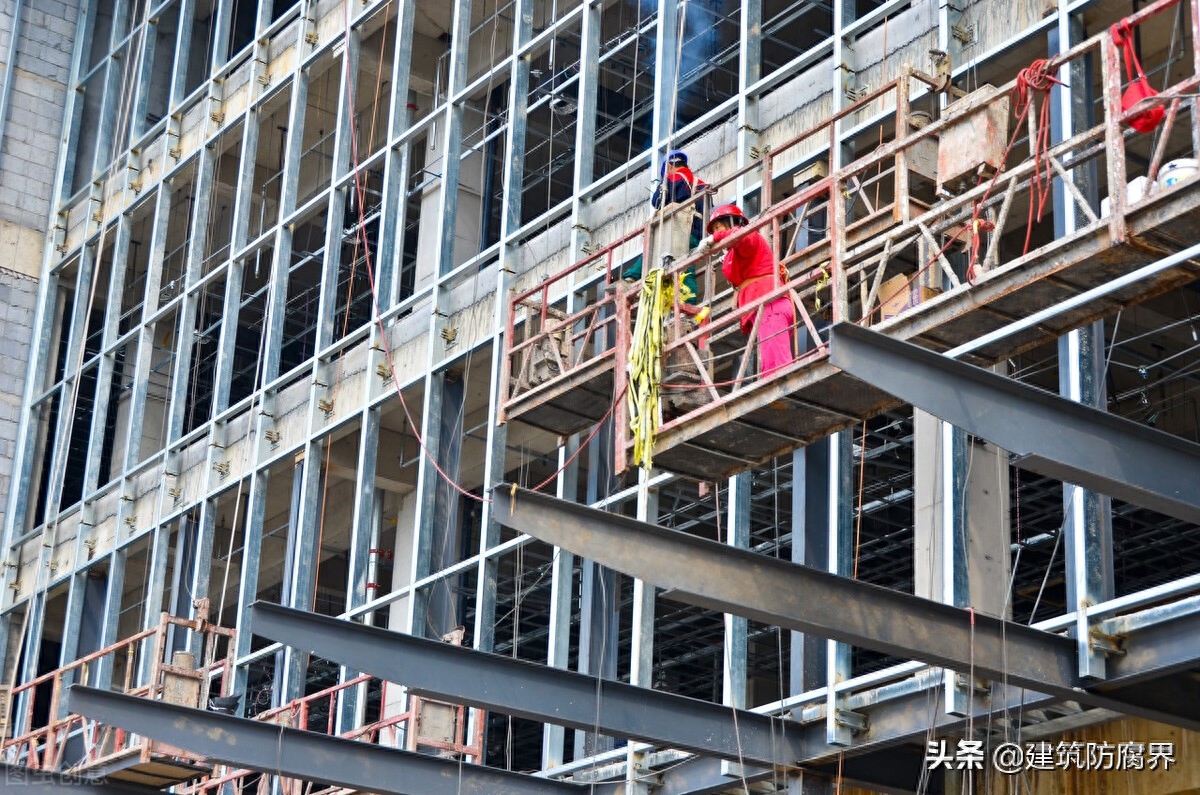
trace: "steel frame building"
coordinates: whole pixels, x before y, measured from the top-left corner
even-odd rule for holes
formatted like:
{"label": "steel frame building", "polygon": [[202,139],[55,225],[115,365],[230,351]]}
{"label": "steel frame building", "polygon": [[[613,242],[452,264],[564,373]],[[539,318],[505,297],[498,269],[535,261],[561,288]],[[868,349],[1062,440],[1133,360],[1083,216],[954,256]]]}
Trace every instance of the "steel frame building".
{"label": "steel frame building", "polygon": [[[350,681],[323,719],[328,734],[343,734],[403,708],[379,680],[470,708],[472,727],[487,738],[454,790],[497,791],[823,791],[844,780],[880,792],[957,791],[958,774],[923,775],[925,741],[947,737],[1043,739],[1129,715],[1121,736],[1149,740],[1196,729],[1200,531],[1187,485],[1200,435],[1195,385],[1195,246],[1146,253],[1174,282],[1118,284],[1087,317],[1051,307],[1076,331],[1002,354],[1013,395],[987,381],[953,431],[910,405],[949,420],[939,398],[975,383],[964,365],[930,365],[929,390],[883,381],[889,355],[907,366],[921,355],[898,347],[855,375],[906,401],[829,437],[701,486],[668,472],[615,471],[619,434],[606,420],[564,436],[502,414],[509,369],[510,294],[533,287],[647,223],[646,195],[666,150],[686,149],[696,170],[750,209],[768,210],[754,166],[783,141],[844,111],[911,66],[965,91],[1010,80],[1033,59],[1065,55],[1137,9],[1111,0],[938,3],[927,0],[636,2],[601,0],[240,2],[236,0],[84,1],[78,11],[3,537],[3,672],[18,686],[158,625],[163,611],[194,621],[64,678],[104,691],[123,681],[145,686],[174,651],[234,659],[220,686],[243,697],[247,717]],[[297,732],[285,766],[270,755],[275,739],[222,716],[191,715],[195,727],[221,726],[241,740],[243,754],[223,757],[192,736],[198,756],[376,793],[407,776],[428,793],[447,773],[429,760],[350,748],[335,775],[304,764],[330,747]],[[1061,414],[1077,424],[1014,459],[980,405],[1017,406],[1035,431],[1060,422],[1031,390],[1042,387],[1179,439],[1167,472],[1167,441],[1130,431],[1115,448],[1134,468],[1103,460],[1115,430],[1090,414]],[[1185,84],[1199,73],[1197,3],[1164,4],[1137,45],[1152,79]],[[1046,99],[1058,143],[1104,115],[1100,63],[1080,63]],[[834,121],[831,142],[773,176],[784,189],[818,158],[833,172],[884,144],[871,138],[894,107]],[[1070,191],[1098,205],[1108,186],[1061,177],[1035,236],[1044,243],[1086,226]],[[780,596],[751,609],[756,583],[738,574],[752,553],[840,575],[808,584],[794,567],[769,580]],[[153,725],[157,708],[79,690],[68,706],[115,725]],[[470,648],[544,665],[511,669],[462,649],[440,659],[406,636],[441,638],[461,625]],[[1194,158],[1200,146],[1194,87],[1170,111],[1182,121],[1168,156]],[[9,732],[15,737],[55,719],[29,689],[17,690]],[[602,294],[601,274],[582,271],[561,297],[570,314]],[[812,611],[841,584],[866,618],[833,620]],[[36,48],[37,22],[17,4],[12,39]],[[671,529],[711,543],[684,551],[634,521]],[[525,693],[519,700],[473,689],[471,670]],[[206,645],[204,620],[233,630],[230,650]],[[1194,184],[1175,230],[1182,239],[1196,229]],[[582,527],[624,530],[608,541],[575,542]],[[943,111],[953,97],[929,89],[923,100]],[[1130,144],[1153,175],[1162,162]],[[517,487],[554,489],[551,502]]]}

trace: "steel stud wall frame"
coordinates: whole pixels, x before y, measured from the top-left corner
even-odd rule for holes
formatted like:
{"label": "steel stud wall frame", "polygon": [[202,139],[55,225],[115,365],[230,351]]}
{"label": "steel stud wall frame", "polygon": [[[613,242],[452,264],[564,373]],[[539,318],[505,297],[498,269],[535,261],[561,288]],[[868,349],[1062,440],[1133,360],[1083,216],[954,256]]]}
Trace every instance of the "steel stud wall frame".
{"label": "steel stud wall frame", "polygon": [[[308,658],[309,648],[255,643],[250,605],[258,598],[421,636],[464,622],[474,651],[527,655],[570,676],[628,679],[623,692],[654,685],[665,654],[704,658],[712,714],[754,708],[759,735],[790,715],[788,753],[825,765],[836,747],[869,754],[920,735],[912,717],[944,681],[919,662],[855,670],[848,645],[832,648],[823,688],[771,682],[777,697],[747,696],[762,680],[747,662],[758,630],[725,601],[676,612],[649,581],[634,582],[506,526],[506,505],[488,490],[506,479],[530,486],[547,477],[558,498],[725,542],[731,555],[790,554],[790,534],[763,535],[796,485],[788,461],[742,473],[704,493],[666,472],[615,478],[613,430],[604,423],[561,440],[502,420],[509,297],[599,250],[614,269],[630,258],[662,154],[683,147],[702,177],[738,176],[722,189],[750,208],[788,187],[790,162],[766,178],[754,166],[771,147],[890,83],[903,61],[924,70],[931,45],[949,50],[959,85],[1011,80],[1011,64],[1045,56],[1047,29],[1058,28],[1057,53],[1070,52],[1084,11],[1117,21],[1105,3],[1075,2],[1043,20],[1041,1],[983,0],[976,8],[1006,11],[964,44],[970,13],[934,0],[738,0],[696,17],[698,2],[604,0],[241,2],[232,0],[90,3],[77,39],[67,117],[106,120],[72,125],[62,144],[26,391],[2,538],[0,646],[19,681],[83,653],[84,624],[98,621],[102,646],[155,624],[162,609],[209,598],[217,621],[237,629],[233,689],[279,700],[299,695],[321,675],[351,681],[356,671]],[[1143,714],[1173,714],[1138,682],[1171,676],[1200,656],[1194,622],[1200,563],[1163,583],[1146,574],[1120,596],[1012,633],[1052,657],[1054,693],[1026,697],[1010,688],[994,692],[995,707],[1061,701],[1072,685],[1077,644],[1056,633],[1075,625],[1137,640],[1089,692],[1110,708],[1124,700]],[[580,711],[566,729],[541,708],[520,731],[545,779],[572,778],[597,765],[612,792],[657,776],[669,792],[710,792],[729,783],[730,744],[713,751],[694,738],[633,731],[631,737],[679,744],[701,755],[637,743],[604,751]],[[847,436],[837,441],[836,489],[809,487],[837,524],[823,568],[846,573],[854,493],[845,475],[884,448],[912,448],[912,440],[871,427],[872,451]],[[838,118],[829,155],[835,169],[875,146],[861,134],[882,115]],[[562,279],[567,314],[600,304],[600,273],[592,268]],[[351,312],[348,292],[370,267],[371,321]],[[339,705],[340,726],[353,726],[371,695],[363,689]],[[1192,28],[1171,56],[1194,74],[1200,67]],[[894,485],[912,473],[879,478],[881,500],[905,501]],[[765,740],[747,761],[786,763]],[[961,715],[937,714],[938,731],[962,731]],[[54,477],[78,469],[77,500]],[[1190,318],[1164,309],[1155,330]],[[146,651],[132,663],[144,678],[154,668]],[[877,599],[911,585],[893,576]],[[475,722],[500,706],[480,697]],[[529,780],[503,778],[516,791],[535,791]],[[543,791],[574,792],[574,785],[550,780]],[[91,415],[76,417],[64,407],[81,400]],[[792,621],[786,629],[812,633],[821,627]],[[766,486],[764,472],[790,481]],[[1153,515],[1143,527],[1169,528]]]}

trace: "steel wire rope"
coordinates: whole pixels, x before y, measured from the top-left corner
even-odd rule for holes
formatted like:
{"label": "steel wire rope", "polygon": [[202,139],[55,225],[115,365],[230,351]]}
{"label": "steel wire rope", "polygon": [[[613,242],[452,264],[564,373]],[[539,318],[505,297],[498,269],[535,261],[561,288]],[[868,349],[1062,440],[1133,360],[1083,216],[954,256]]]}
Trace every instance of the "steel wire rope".
{"label": "steel wire rope", "polygon": [[[22,647],[29,645],[30,617],[39,594],[49,587],[49,559],[41,566],[42,557],[52,558],[62,511],[60,504],[63,492],[69,441],[75,434],[73,420],[82,384],[81,368],[86,357],[88,329],[94,305],[108,227],[103,216],[117,159],[116,153],[122,130],[126,131],[132,113],[134,92],[130,85],[135,75],[140,73],[144,59],[148,34],[149,3],[143,9],[136,58],[125,58],[121,82],[121,101],[118,105],[116,130],[108,163],[94,182],[100,186],[98,211],[100,228],[96,248],[97,261],[92,270],[86,309],[81,318],[77,356],[71,374],[64,368],[63,380],[74,374],[66,402],[59,416],[70,429],[63,437],[56,438],[51,446],[52,460],[56,463],[47,486],[45,510],[54,512],[52,518],[46,520],[42,531],[33,583],[18,635]],[[21,665],[14,663],[8,682],[9,692],[15,687]],[[26,649],[26,655],[39,656],[39,650]],[[106,335],[101,331],[101,356]],[[110,268],[118,267],[110,255]]]}

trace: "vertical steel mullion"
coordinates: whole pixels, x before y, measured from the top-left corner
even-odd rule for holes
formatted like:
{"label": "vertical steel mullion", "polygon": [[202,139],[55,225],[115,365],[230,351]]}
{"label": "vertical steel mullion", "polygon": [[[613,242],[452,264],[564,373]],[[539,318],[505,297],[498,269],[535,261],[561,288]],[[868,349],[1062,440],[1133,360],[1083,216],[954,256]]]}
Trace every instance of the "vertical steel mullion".
{"label": "vertical steel mullion", "polygon": [[[655,587],[641,579],[633,579],[632,628],[629,683],[643,687],[650,687],[652,680],[654,640],[653,634],[655,611]],[[636,512],[638,521],[657,524],[659,508],[658,489],[647,486],[650,474],[647,470],[638,468],[639,481]]]}
{"label": "vertical steel mullion", "polygon": [[[350,183],[347,188],[330,190],[326,213],[325,254],[318,302],[314,350],[323,351],[331,344],[335,333],[334,321],[337,311],[338,283],[341,267],[341,253],[347,191],[356,189],[356,183]],[[351,29],[342,56],[334,135],[334,148],[331,165],[331,181],[336,183],[349,169],[350,136],[355,135],[354,107],[346,100],[355,85],[361,45],[359,31]],[[351,296],[348,290],[347,303]]]}
{"label": "vertical steel mullion", "polygon": [[[20,670],[18,681],[27,682],[35,678],[38,674],[47,593],[45,589],[31,593],[28,604],[26,618],[23,622],[24,631],[19,641],[23,646],[23,652],[18,650]],[[18,737],[34,729],[33,725],[25,725],[25,719],[29,712],[28,704],[35,694],[27,689],[18,697],[13,715],[12,737]]]}
{"label": "vertical steel mullion", "polygon": [[[725,613],[724,620],[723,704],[740,709],[746,707],[746,693],[748,681],[748,619]],[[728,493],[726,544],[739,549],[750,549],[750,524],[752,473],[747,471],[728,478]]]}
{"label": "vertical steel mullion", "polygon": [[[597,105],[598,101],[601,9],[593,0],[584,0],[585,6],[581,14],[581,51],[577,93],[576,130],[574,145],[573,183],[569,248],[569,261],[576,262],[584,256],[592,233],[591,204],[585,197],[585,189],[594,179]],[[571,272],[567,277],[567,313],[576,313],[589,299],[575,288],[576,272]]]}
{"label": "vertical steel mullion", "polygon": [[[270,469],[255,470],[251,476],[248,503],[244,522],[243,547],[238,593],[234,659],[242,659],[252,651],[252,633],[250,625],[250,606],[258,597],[259,572],[261,560],[264,523],[266,518],[267,494],[270,481]],[[232,693],[248,693],[248,665],[240,665],[235,669]]]}
{"label": "vertical steel mullion", "polygon": [[[269,383],[278,376],[279,372],[293,235],[289,225],[281,223],[277,226],[268,305],[264,325],[265,340],[261,384]],[[309,81],[307,70],[300,70],[293,78],[292,92],[281,181],[279,219],[285,219],[291,216],[295,208],[298,173]],[[301,46],[302,38],[298,38],[297,47]]]}
{"label": "vertical steel mullion", "polygon": [[[217,416],[228,408],[232,382],[244,284],[244,260],[234,259],[229,263],[222,313],[222,326],[218,343],[217,366],[214,380],[212,416]],[[235,190],[234,206],[231,223],[230,252],[239,252],[245,246],[248,230],[250,206],[252,202],[254,168],[260,134],[260,107],[251,102],[243,118],[242,130],[243,134]]]}
{"label": "vertical steel mullion", "polygon": [[[1075,612],[1075,638],[1078,648],[1079,676],[1090,679],[1103,679],[1106,675],[1106,656],[1092,647],[1092,621],[1089,617],[1089,608],[1114,597],[1114,557],[1111,512],[1111,497],[1086,490],[1073,484],[1063,483],[1063,492],[1067,609]],[[1061,396],[1104,411],[1106,405],[1104,332],[1102,321],[1071,332],[1059,341],[1059,375]]]}
{"label": "vertical steel mullion", "polygon": [[[939,421],[935,424],[939,429],[937,441],[939,462],[940,520],[937,524],[940,537],[938,544],[941,588],[940,600],[944,603],[963,608],[971,607],[971,587],[968,564],[969,529],[968,524],[968,496],[966,487],[968,444],[966,432],[946,422]],[[960,686],[957,672],[946,668],[943,672],[944,690],[944,712],[954,715],[968,715],[970,710],[970,695],[975,683],[967,680],[965,689]]]}
{"label": "vertical steel mullion", "polygon": [[[488,406],[488,431],[484,461],[483,483],[487,486],[502,481],[505,470],[507,425],[501,424],[499,414],[503,373],[506,366],[504,329],[507,321],[509,287],[508,274],[515,269],[512,264],[519,256],[519,243],[512,237],[521,224],[523,178],[524,174],[530,63],[528,59],[514,57],[510,59],[508,126],[504,157],[503,210],[500,229],[501,265],[497,270],[495,289],[493,296],[493,333]],[[496,581],[497,559],[485,553],[499,542],[500,527],[493,514],[491,501],[481,504],[481,520],[479,544],[480,556],[476,597],[473,645],[479,650],[490,651],[494,645],[495,589],[481,586]],[[521,51],[532,36],[533,0],[514,0],[513,52]],[[472,721],[480,719],[480,712],[472,710]]]}
{"label": "vertical steel mullion", "polygon": [[[570,261],[578,261],[589,241],[591,204],[584,197],[584,187],[592,182],[594,175],[596,117],[598,100],[601,5],[593,0],[585,0],[581,16],[581,49],[578,81],[573,173],[573,181],[570,242]],[[546,664],[560,668],[569,667],[572,610],[575,591],[575,555],[565,550],[555,547],[552,568],[550,633]],[[559,497],[574,501],[578,492],[579,461],[567,464],[567,457],[578,452],[581,440],[575,434],[559,452],[560,474],[556,488]],[[565,754],[565,730],[559,726],[547,723],[543,731],[543,769],[561,764]],[[581,618],[579,649],[580,669],[585,669],[590,632],[587,621]],[[574,288],[575,275],[568,276],[568,312],[577,311],[584,299]],[[594,570],[594,564],[584,561],[581,567],[581,589]],[[589,490],[594,492],[595,474],[589,471]],[[575,743],[578,748],[583,748],[583,737],[577,732]]]}
{"label": "vertical steel mullion", "polygon": [[[376,255],[372,265],[374,269],[375,299],[380,310],[385,311],[395,303],[394,291],[399,282],[397,275],[403,253],[404,226],[407,219],[407,170],[411,143],[404,143],[400,152],[389,146],[384,158],[384,173]],[[401,0],[398,5],[395,41],[393,49],[392,90],[392,103],[387,125],[386,141],[392,141],[412,122],[408,99],[410,82],[415,6],[415,0]]]}
{"label": "vertical steel mullion", "polygon": [[[653,680],[655,607],[656,589],[654,585],[636,577],[633,581],[629,684],[651,689]],[[651,792],[646,774],[647,770],[642,762],[644,753],[631,743],[627,745],[626,762],[626,795],[647,795]],[[638,487],[636,516],[639,521],[657,523],[659,512],[659,495],[657,489],[648,488],[650,472],[643,468],[638,468]]]}
{"label": "vertical steel mullion", "polygon": [[[322,488],[325,459],[323,440],[310,440],[305,447],[297,515],[293,530],[295,534],[294,556],[288,563],[291,567],[291,582],[290,607],[311,612],[314,605],[320,556],[318,537],[321,531]],[[286,703],[303,695],[307,652],[288,647],[285,651],[284,677],[280,704]]]}
{"label": "vertical steel mullion", "polygon": [[193,198],[183,280],[183,294],[180,300],[175,347],[175,363],[167,407],[168,417],[166,446],[174,445],[184,433],[185,419],[198,311],[204,288],[195,288],[202,275],[202,262],[207,239],[207,230],[212,198],[216,156],[213,148],[206,146],[201,148],[193,192]]}
{"label": "vertical steel mullion", "polygon": [[[124,73],[129,67],[132,43],[121,59],[117,58],[115,49],[123,38],[120,32],[127,15],[128,7],[123,3],[116,3],[113,7],[113,17],[108,46],[109,55],[105,59],[105,73],[103,93],[100,101],[101,115],[96,131],[96,143],[93,155],[92,167],[89,172],[89,179],[109,170],[118,142],[114,146],[114,137],[121,132],[119,128],[121,124],[120,114],[126,95]],[[101,182],[100,189],[104,190],[106,179]]]}
{"label": "vertical steel mullion", "polygon": [[[118,641],[119,620],[124,589],[128,550],[128,546],[121,546],[113,550],[109,557],[109,570],[101,629],[99,647],[104,648]],[[114,660],[113,655],[106,655],[97,661],[95,673],[92,686],[105,689],[111,686]]]}
{"label": "vertical steel mullion", "polygon": [[[95,618],[103,612],[105,594],[107,590],[107,576],[101,584],[98,574],[98,564],[90,560],[88,565],[77,570],[71,578],[67,609],[61,634],[63,641],[59,657],[59,668],[66,666],[83,656],[99,650],[100,633],[103,629]],[[90,684],[87,666],[62,672],[61,687],[65,689],[76,683]],[[66,700],[60,699],[56,718],[61,719],[69,715]]]}
{"label": "vertical steel mullion", "polygon": [[[750,163],[750,151],[760,143],[759,97],[750,95],[748,88],[760,80],[762,73],[762,46],[761,41],[762,19],[762,0],[741,0],[738,88],[737,168],[742,169]],[[735,195],[743,201],[751,178],[758,175],[747,174],[738,178]],[[760,210],[768,209],[764,203]]]}
{"label": "vertical steel mullion", "polygon": [[654,96],[654,112],[652,128],[652,136],[655,148],[651,163],[653,169],[662,161],[670,148],[676,124],[675,115],[678,89],[678,53],[680,45],[679,32],[680,17],[678,4],[672,0],[659,0],[657,11],[656,36],[658,44],[656,52]]}
{"label": "vertical steel mullion", "polygon": [[[93,156],[93,165],[89,175],[89,179],[95,179],[97,175],[101,175],[97,186],[101,192],[101,208],[106,202],[103,192],[117,170],[114,166],[124,143],[118,136],[130,134],[127,127],[123,129],[123,113],[131,112],[133,107],[125,102],[129,89],[126,78],[131,73],[132,39],[129,47],[120,59],[113,50],[117,43],[117,20],[114,18],[113,33],[114,39],[110,46],[110,54],[106,60],[104,85],[99,123],[96,132],[96,144]],[[123,5],[118,3],[118,14],[123,13]]]}
{"label": "vertical steel mullion", "polygon": [[[208,71],[204,78],[211,78],[228,59],[230,42],[230,29],[232,25],[232,8],[237,0],[217,0],[217,8],[213,15],[213,28],[211,33],[212,49]],[[309,12],[308,8],[309,0],[303,0],[306,7],[301,16]]]}
{"label": "vertical steel mullion", "polygon": [[[356,471],[357,478],[348,555],[347,587],[345,597],[345,610],[351,611],[366,603],[368,596],[368,571],[378,536],[379,529],[381,500],[376,485],[381,419],[381,408],[366,407],[360,414],[361,424]],[[342,691],[338,704],[337,729],[340,733],[355,727],[362,695],[359,688],[350,688]],[[343,666],[339,670],[339,683],[344,683],[359,674]],[[365,623],[374,623],[369,616]]]}
{"label": "vertical steel mullion", "polygon": [[147,399],[149,375],[152,364],[154,334],[153,323],[145,320],[153,315],[157,310],[165,252],[172,193],[169,183],[164,182],[158,187],[148,258],[141,327],[138,339],[131,389],[122,473],[134,468],[140,459],[143,417]]}
{"label": "vertical steel mullion", "polygon": [[[143,607],[141,619],[141,630],[148,630],[157,627],[161,620],[162,608],[166,587],[166,575],[170,552],[171,529],[172,525],[159,524],[154,528],[149,551],[149,560],[146,573],[147,597]],[[141,643],[139,677],[135,680],[138,685],[147,684],[152,673],[154,660],[155,639],[151,637]]]}
{"label": "vertical steel mullion", "polygon": [[[154,72],[154,63],[157,47],[157,22],[146,19],[140,26],[142,30],[142,41],[138,46],[141,52],[139,56],[141,63],[136,79],[136,84],[132,91],[133,100],[131,106],[128,128],[128,140],[133,143],[140,139],[146,128],[145,122],[147,111],[151,84]],[[148,5],[143,16],[149,17]],[[131,40],[131,49],[133,46],[134,36]]]}
{"label": "vertical steel mullion", "polygon": [[373,533],[372,524],[376,515],[376,504],[379,500],[376,484],[381,422],[381,410],[377,407],[364,409],[362,414],[357,465],[358,479],[352,518],[349,566],[346,599],[346,610],[353,610],[366,602],[368,586],[366,577],[370,553],[370,543]]}
{"label": "vertical steel mullion", "polygon": [[[82,388],[82,371],[73,369],[86,358],[82,354],[86,341],[89,303],[84,297],[85,293],[90,295],[90,286],[95,276],[96,255],[92,246],[84,246],[77,275],[71,323],[67,341],[63,378],[59,386],[59,408],[55,431],[49,442],[53,445],[49,468],[50,478],[43,521],[49,524],[56,524],[63,492],[63,474],[72,430],[72,421],[78,408],[79,393]],[[50,549],[43,545],[43,562],[48,565]]]}
{"label": "vertical steel mullion", "polygon": [[[190,574],[190,603],[189,618],[197,619],[196,605],[198,600],[209,599],[217,507],[217,503],[215,499],[201,501],[196,533],[196,544],[193,559],[193,570]],[[204,632],[189,630],[188,637],[188,648],[195,657],[197,664],[203,664]],[[214,613],[217,606],[210,606]]]}
{"label": "vertical steel mullion", "polygon": [[[443,154],[442,187],[439,199],[437,234],[439,243],[435,275],[439,280],[436,311],[443,311],[444,291],[439,278],[454,268],[454,230],[457,222],[458,188],[461,169],[463,111],[461,101],[455,100],[465,87],[469,41],[472,0],[455,0],[450,63],[446,92],[447,100],[441,150]],[[432,337],[435,341],[440,337],[436,313]]]}
{"label": "vertical steel mullion", "polygon": [[[1110,498],[1064,482],[1063,488],[1066,582],[1068,609],[1075,612],[1075,636],[1080,677],[1101,680],[1106,676],[1106,656],[1092,648],[1088,607],[1113,597],[1114,578]],[[1059,392],[1063,396],[1094,408],[1105,409],[1103,320],[1073,331],[1058,339],[1059,367]],[[1079,111],[1089,108],[1091,77],[1086,60],[1078,59],[1060,67],[1059,78],[1065,84],[1052,88],[1053,144],[1068,139],[1082,127],[1089,126],[1087,117],[1079,118]],[[1055,237],[1060,239],[1076,232],[1078,211],[1061,178],[1054,180],[1053,211]],[[1050,34],[1049,48],[1051,57],[1069,50],[1073,42],[1086,38],[1081,21],[1071,17],[1065,6],[1058,11],[1057,24]],[[1067,171],[1066,178],[1073,181],[1076,173]],[[1084,193],[1095,187],[1083,184]],[[1112,192],[1124,190],[1118,185]]]}
{"label": "vertical steel mullion", "polygon": [[[818,567],[824,566],[828,558],[827,505],[823,490],[817,487],[828,479],[829,439],[822,439],[795,451],[792,456],[792,484],[791,559],[793,563]],[[790,661],[788,695],[799,695],[824,683],[826,645],[823,639],[793,631],[789,633]]]}
{"label": "vertical steel mullion", "polygon": [[[76,113],[77,103],[83,105],[80,79],[87,72],[86,60],[90,52],[94,31],[94,20],[99,4],[83,0],[77,20],[69,85],[74,89],[66,92],[63,120],[64,135],[60,143],[57,161],[60,165],[56,178],[56,187],[51,196],[52,209],[57,209],[58,205],[70,190],[78,154],[79,131],[82,125],[82,113]],[[46,261],[50,258],[52,249],[47,245]]]}
{"label": "vertical steel mullion", "polygon": [[[441,447],[440,417],[443,404],[443,387],[439,380],[444,376],[438,373],[428,373],[422,411],[421,429],[426,454],[420,457],[417,476],[415,513],[413,531],[410,583],[415,583],[432,573],[431,569],[436,493],[439,477],[429,459],[429,455],[436,455]],[[424,635],[426,626],[425,617],[429,607],[427,589],[414,589],[409,600],[409,628],[413,635]]]}
{"label": "vertical steel mullion", "polygon": [[113,381],[116,351],[110,349],[118,335],[125,278],[128,267],[131,227],[129,216],[122,214],[116,225],[114,242],[110,259],[110,278],[104,316],[104,323],[100,346],[101,353],[97,369],[97,378],[92,410],[92,419],[87,450],[87,460],[82,494],[85,499],[97,488],[110,400],[113,393]]}
{"label": "vertical steel mullion", "polygon": [[[569,551],[555,547],[551,564],[550,598],[546,663],[548,667],[564,669],[569,667],[571,620],[573,609],[575,556]],[[560,472],[556,485],[556,497],[575,501],[578,488],[579,465],[577,460],[567,463],[569,457],[579,450],[579,437],[571,436],[559,451],[559,464]],[[542,769],[547,770],[561,765],[564,757],[565,731],[563,727],[548,722],[543,729]]]}
{"label": "vertical steel mullion", "polygon": [[190,57],[196,0],[180,0],[177,31],[167,109],[170,115],[185,97],[187,73]]}
{"label": "vertical steel mullion", "polygon": [[[44,276],[39,282],[37,305],[30,342],[31,350],[22,397],[22,406],[30,407],[29,411],[20,412],[13,456],[13,472],[5,507],[3,534],[3,550],[10,549],[25,528],[31,501],[34,497],[34,473],[40,469],[42,457],[39,453],[41,446],[39,429],[42,424],[41,414],[47,411],[48,399],[38,407],[31,406],[34,396],[43,388],[47,378],[47,371],[54,373],[54,361],[50,353],[56,336],[56,309],[60,296],[55,276]],[[5,587],[15,582],[18,572],[15,567],[4,567],[0,580]]]}
{"label": "vertical steel mullion", "polygon": [[[832,92],[831,113],[836,114],[846,106],[847,99],[846,90],[848,83],[853,84],[858,66],[854,45],[844,33],[845,28],[855,21],[857,8],[854,0],[833,0]],[[848,279],[843,272],[845,266],[846,244],[844,231],[847,225],[847,204],[841,193],[841,185],[834,183],[830,196],[829,222],[832,251],[833,296],[831,302],[831,318],[833,322],[848,318]],[[844,141],[845,120],[839,118],[833,121],[830,141],[829,168],[831,174],[839,170],[849,158],[843,150],[852,145],[835,143]]]}
{"label": "vertical steel mullion", "polygon": [[[87,589],[88,570],[84,568],[76,571],[70,578],[67,600],[63,622],[58,667],[63,668],[78,657],[80,635]],[[64,674],[62,684],[64,688],[77,682],[75,670]],[[66,716],[66,702],[65,699],[59,701],[58,714],[52,718],[60,719]]]}
{"label": "vertical steel mullion", "polygon": [[[583,187],[591,183],[594,172],[594,145],[599,72],[599,53],[601,10],[595,0],[583,0],[581,27],[581,49],[578,82],[573,174],[570,250],[570,262],[578,261],[588,240],[588,205],[583,199]],[[566,669],[569,665],[572,605],[574,593],[575,555],[556,546],[553,552],[547,665]],[[556,483],[557,497],[574,501],[578,492],[579,464],[577,460],[567,463],[569,457],[578,451],[580,444],[579,435],[573,435],[559,451],[560,473]],[[561,764],[565,755],[565,730],[560,726],[547,723],[543,730],[542,767],[548,769]],[[570,275],[568,285],[568,312],[576,311],[581,300],[574,286],[574,275]]]}
{"label": "vertical steel mullion", "polygon": [[[445,409],[445,372],[433,372],[433,366],[444,351],[444,345],[438,345],[444,325],[449,287],[443,283],[443,275],[453,269],[457,198],[462,148],[462,108],[452,100],[464,88],[470,30],[471,0],[454,0],[449,72],[445,94],[447,98],[442,136],[442,181],[438,204],[436,260],[434,270],[434,303],[428,334],[431,343],[427,354],[425,391],[421,431],[425,442],[424,449],[439,458],[446,441],[442,432],[442,416]],[[436,531],[437,495],[441,482],[432,462],[426,456],[421,459],[418,474],[416,516],[414,526],[413,583],[433,572],[433,535]],[[424,634],[431,602],[427,594],[415,591],[410,602],[410,626],[414,634]]]}
{"label": "vertical steel mullion", "polygon": [[[850,577],[853,572],[854,547],[853,526],[853,443],[851,431],[841,431],[832,436],[829,448],[829,474],[827,495],[829,520],[827,571],[840,576]],[[851,730],[842,720],[842,697],[837,693],[836,686],[852,677],[852,646],[828,639],[826,655],[826,740],[829,745],[845,746],[851,743]]]}
{"label": "vertical steel mullion", "polygon": [[[615,572],[584,558],[580,565],[580,617],[577,662],[578,671],[602,679],[617,679],[617,666],[620,616],[619,607],[619,585]],[[588,456],[586,498],[587,504],[594,504],[614,491],[611,471],[612,429],[602,429],[587,449]],[[614,747],[611,739],[589,732],[575,731],[575,759]]]}

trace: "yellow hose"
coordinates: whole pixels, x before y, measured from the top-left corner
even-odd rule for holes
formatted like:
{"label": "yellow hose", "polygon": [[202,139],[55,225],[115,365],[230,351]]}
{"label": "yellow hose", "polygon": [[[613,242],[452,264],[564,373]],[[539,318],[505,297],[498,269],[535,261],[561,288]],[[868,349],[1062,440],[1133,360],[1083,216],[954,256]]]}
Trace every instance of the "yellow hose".
{"label": "yellow hose", "polygon": [[649,271],[644,277],[636,321],[633,329],[628,367],[629,385],[626,396],[630,428],[633,439],[632,463],[648,470],[652,467],[652,459],[655,436],[661,421],[659,395],[662,367],[663,331],[672,301],[672,292],[669,286],[664,286],[662,268],[656,268]]}

